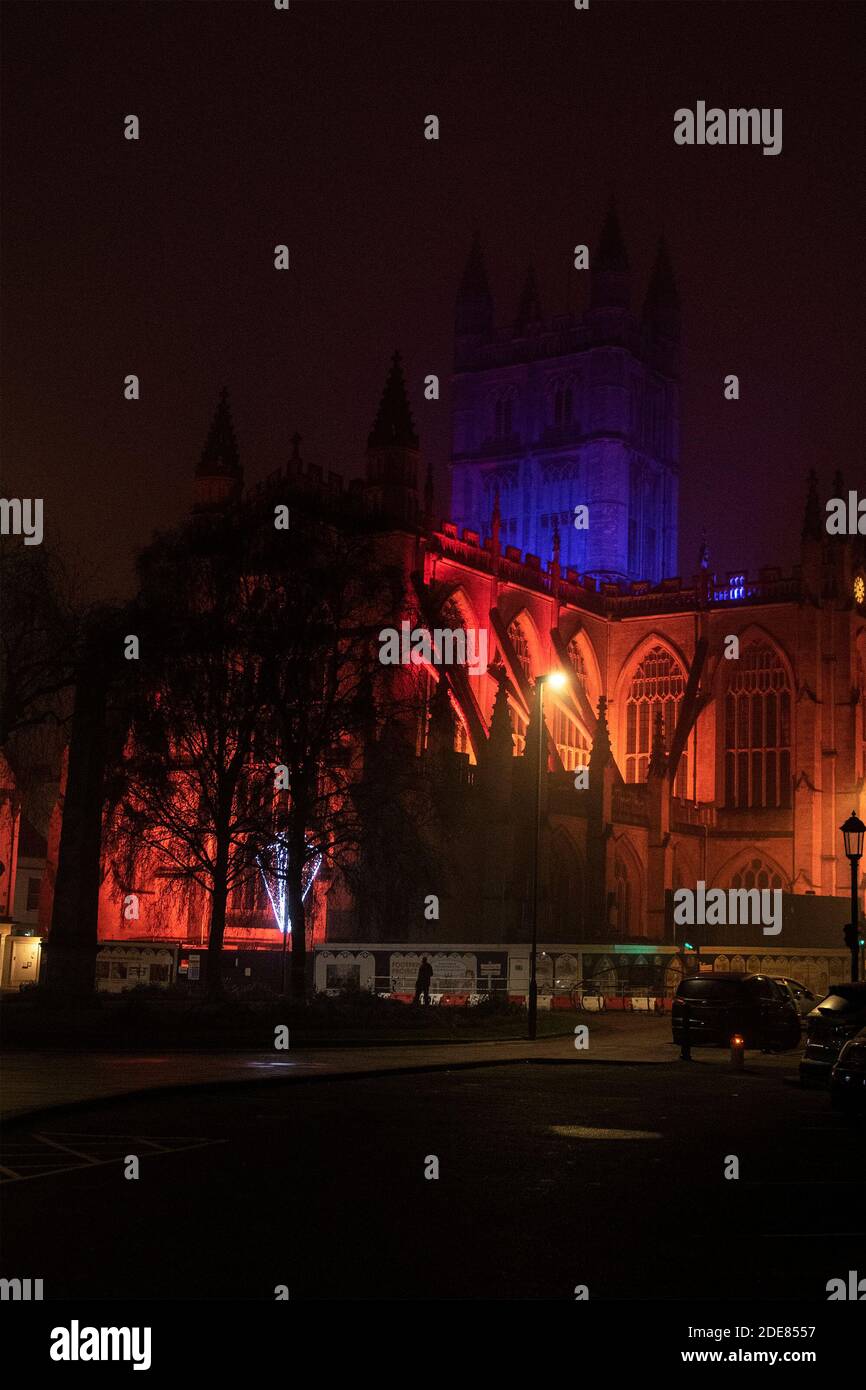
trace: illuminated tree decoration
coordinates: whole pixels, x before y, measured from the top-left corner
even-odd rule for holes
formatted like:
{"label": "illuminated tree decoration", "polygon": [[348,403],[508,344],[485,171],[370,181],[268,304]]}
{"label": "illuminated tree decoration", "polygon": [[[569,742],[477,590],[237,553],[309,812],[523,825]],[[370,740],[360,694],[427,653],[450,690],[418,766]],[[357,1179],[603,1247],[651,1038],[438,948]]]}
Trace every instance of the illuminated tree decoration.
{"label": "illuminated tree decoration", "polygon": [[[264,886],[268,895],[277,928],[291,934],[291,922],[288,913],[286,884],[289,858],[288,844],[285,837],[279,836],[268,846],[266,862],[261,855],[256,857]],[[302,896],[305,901],[321,867],[322,854],[315,854],[304,866],[302,873]]]}

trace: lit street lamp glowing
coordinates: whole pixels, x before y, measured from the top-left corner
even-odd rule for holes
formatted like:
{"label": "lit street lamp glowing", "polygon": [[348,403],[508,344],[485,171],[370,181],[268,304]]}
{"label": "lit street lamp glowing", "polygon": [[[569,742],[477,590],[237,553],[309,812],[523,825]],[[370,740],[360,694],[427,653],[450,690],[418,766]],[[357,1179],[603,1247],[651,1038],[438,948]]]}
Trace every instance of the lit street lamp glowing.
{"label": "lit street lamp glowing", "polygon": [[527,1016],[528,1016],[528,1039],[535,1040],[537,1033],[537,951],[540,847],[541,835],[541,785],[546,765],[546,729],[544,715],[544,690],[547,685],[553,690],[562,690],[568,683],[568,676],[563,670],[556,670],[538,676],[535,684],[535,699],[537,703],[537,741],[535,775],[535,825],[530,904],[531,937],[530,944],[530,971]]}

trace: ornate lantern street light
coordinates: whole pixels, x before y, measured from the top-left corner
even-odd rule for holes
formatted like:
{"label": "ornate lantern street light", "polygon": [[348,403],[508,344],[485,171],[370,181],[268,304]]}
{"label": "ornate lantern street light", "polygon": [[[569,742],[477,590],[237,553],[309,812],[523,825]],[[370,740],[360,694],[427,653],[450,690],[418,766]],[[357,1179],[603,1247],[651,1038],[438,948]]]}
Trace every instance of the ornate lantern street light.
{"label": "ornate lantern street light", "polygon": [[851,815],[840,828],[843,836],[844,851],[851,864],[851,921],[845,930],[845,940],[851,952],[851,978],[854,983],[858,980],[860,943],[858,890],[859,864],[863,851],[866,827],[853,810]]}

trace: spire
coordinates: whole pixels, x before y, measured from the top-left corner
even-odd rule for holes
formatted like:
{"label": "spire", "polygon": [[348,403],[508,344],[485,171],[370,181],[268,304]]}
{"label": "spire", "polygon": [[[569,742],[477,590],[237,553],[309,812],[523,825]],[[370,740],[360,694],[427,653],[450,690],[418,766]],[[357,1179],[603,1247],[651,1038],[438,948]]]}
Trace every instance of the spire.
{"label": "spire", "polygon": [[223,387],[202,453],[195,470],[194,495],[194,510],[202,510],[222,506],[239,498],[243,485],[243,474],[229,406],[228,388]]}
{"label": "spire", "polygon": [[526,730],[523,757],[525,767],[533,764],[537,766],[536,757],[536,751],[539,746],[539,733],[542,733],[542,764],[543,770],[547,771],[549,758],[547,742],[543,730],[538,729],[540,719],[546,724],[545,712],[541,706],[542,702],[539,697],[539,678],[536,676],[532,689],[532,694],[530,706],[530,715]]}
{"label": "spire", "polygon": [[611,198],[599,242],[591,262],[591,285],[590,308],[628,308],[630,296],[629,275],[629,264],[620,226],[614,199]]}
{"label": "spire", "polygon": [[807,494],[802,532],[802,540],[821,541],[821,512],[818,492],[816,471],[812,469],[808,474],[807,487]]}
{"label": "spire", "polygon": [[602,694],[599,698],[596,728],[593,737],[590,756],[590,771],[603,768],[611,760],[611,750],[609,730],[607,724],[607,698]]}
{"label": "spire", "polygon": [[493,300],[487,277],[479,235],[475,231],[457,297],[455,327],[457,336],[489,336],[493,326]]}
{"label": "spire", "polygon": [[514,325],[514,337],[524,336],[527,330],[541,325],[543,321],[539,294],[534,266],[530,263],[528,267]]}
{"label": "spire", "polygon": [[511,761],[513,754],[513,743],[511,722],[503,669],[499,667],[492,673],[499,683],[493,709],[486,751],[490,757]]}
{"label": "spire", "polygon": [[195,475],[197,478],[210,477],[226,477],[239,478],[241,473],[238,450],[231,415],[227,388],[223,386],[217,407]]}
{"label": "spire", "polygon": [[595,258],[595,269],[602,270],[629,271],[629,263],[619,222],[615,199],[611,196]]}
{"label": "spire", "polygon": [[664,736],[663,718],[661,709],[657,708],[655,716],[651,754],[648,767],[648,779],[655,777],[664,777],[667,771],[668,759]]}
{"label": "spire", "polygon": [[393,446],[417,449],[419,445],[408,399],[400,354],[395,350],[375,421],[368,437],[368,448],[377,448]]}
{"label": "spire", "polygon": [[553,564],[560,566],[561,550],[561,540],[558,521],[555,519],[553,524],[552,543]]}
{"label": "spire", "polygon": [[656,255],[643,307],[643,318],[659,336],[671,338],[679,337],[680,326],[680,302],[670,258],[663,236],[658,243]]}
{"label": "spire", "polygon": [[455,733],[455,717],[448,689],[447,677],[441,674],[430,704],[430,716],[427,747],[430,754],[448,753],[454,751]]}

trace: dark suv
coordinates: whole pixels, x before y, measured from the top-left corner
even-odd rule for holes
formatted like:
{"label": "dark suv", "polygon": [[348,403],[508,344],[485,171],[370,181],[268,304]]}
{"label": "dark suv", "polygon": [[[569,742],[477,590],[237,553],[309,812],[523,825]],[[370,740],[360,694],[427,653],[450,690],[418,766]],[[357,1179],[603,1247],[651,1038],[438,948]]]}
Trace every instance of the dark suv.
{"label": "dark suv", "polygon": [[716,973],[687,978],[680,983],[672,1008],[672,1034],[674,1043],[682,1044],[684,1031],[683,1021],[688,1008],[690,1044],[695,1045],[729,1045],[733,1034],[741,1034],[747,1047],[759,1047],[765,1050],[786,1050],[797,1046],[801,1037],[799,1016],[790,994],[770,976],[744,973]]}
{"label": "dark suv", "polygon": [[827,1080],[844,1044],[855,1037],[860,1030],[866,1026],[866,982],[832,985],[826,997],[806,1017],[806,1049],[800,1064],[800,1080],[802,1085],[821,1084]]}

